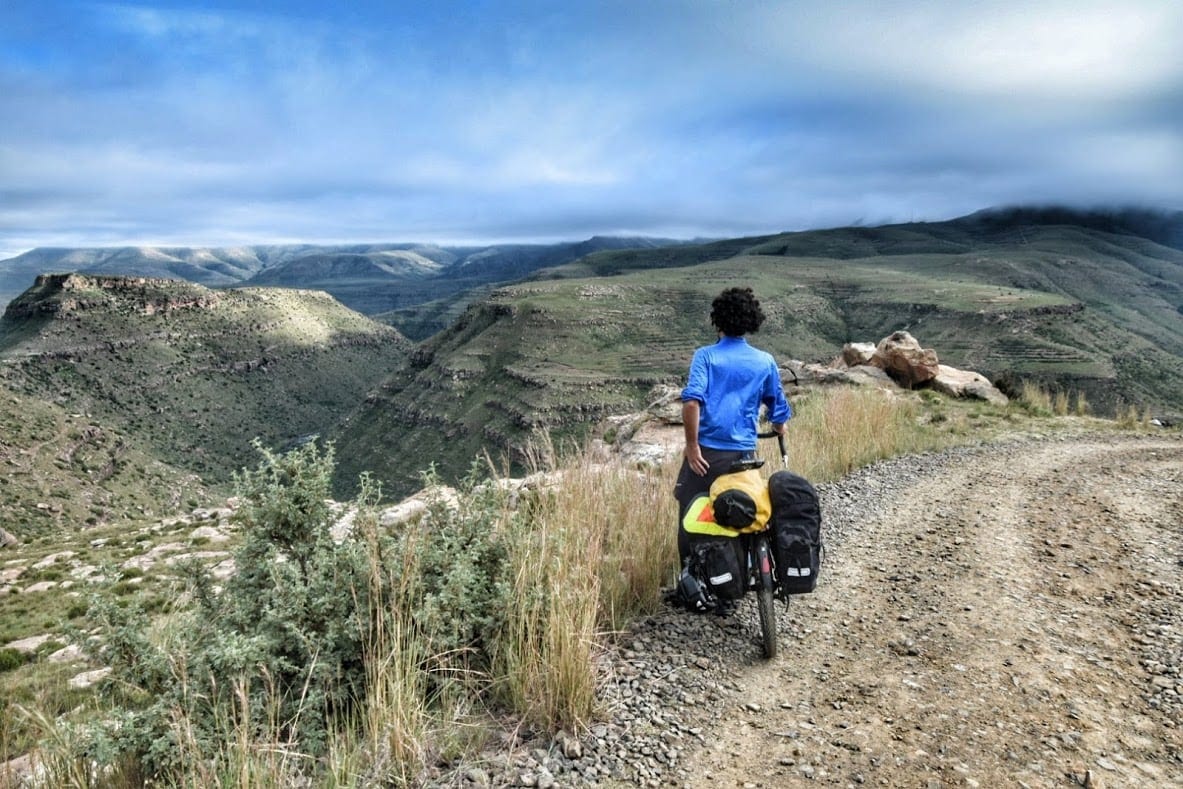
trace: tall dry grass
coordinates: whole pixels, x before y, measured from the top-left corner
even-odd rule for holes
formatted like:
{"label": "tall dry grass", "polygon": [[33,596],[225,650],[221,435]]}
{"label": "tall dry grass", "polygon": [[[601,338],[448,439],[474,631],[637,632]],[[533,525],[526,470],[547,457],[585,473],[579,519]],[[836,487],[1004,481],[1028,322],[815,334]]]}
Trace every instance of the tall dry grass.
{"label": "tall dry grass", "polygon": [[504,699],[530,722],[555,730],[572,727],[591,718],[595,710],[596,656],[605,632],[619,629],[634,617],[659,605],[659,588],[671,578],[677,561],[669,472],[643,472],[612,463],[598,463],[591,453],[583,452],[563,463],[559,483],[540,493],[532,505],[529,525],[511,539],[510,557],[514,571],[507,625],[498,641],[496,671]]}
{"label": "tall dry grass", "polygon": [[367,677],[367,693],[356,725],[342,727],[330,746],[330,763],[342,786],[354,785],[361,775],[373,781],[381,779],[398,786],[411,786],[427,764],[434,715],[425,703],[427,677],[421,669],[428,657],[425,645],[417,636],[412,621],[412,587],[417,553],[411,540],[402,545],[398,562],[405,569],[391,578],[390,565],[382,555],[383,546],[373,512],[363,512],[357,522],[359,535],[365,543],[369,570],[367,599],[391,603],[371,606],[368,631],[363,641],[363,656]]}
{"label": "tall dry grass", "polygon": [[[896,397],[876,390],[845,388],[820,392],[801,399],[794,405],[795,413],[786,430],[786,443],[790,458],[790,467],[797,473],[815,482],[836,479],[864,465],[899,454],[926,448],[931,441],[918,425],[918,407],[914,400]],[[761,442],[761,451],[774,468],[781,466],[774,441]]]}
{"label": "tall dry grass", "polygon": [[1023,381],[1019,394],[1019,404],[1032,415],[1039,416],[1051,416],[1054,412],[1053,396],[1044,386],[1032,381]]}
{"label": "tall dry grass", "polygon": [[[1018,405],[1031,415],[1042,417],[1075,415],[1080,417],[1092,415],[1092,407],[1085,393],[1081,391],[1073,391],[1059,390],[1051,392],[1041,384],[1031,381],[1024,381],[1019,389]],[[1122,423],[1129,418],[1124,409],[1119,406],[1117,410],[1116,422]]]}

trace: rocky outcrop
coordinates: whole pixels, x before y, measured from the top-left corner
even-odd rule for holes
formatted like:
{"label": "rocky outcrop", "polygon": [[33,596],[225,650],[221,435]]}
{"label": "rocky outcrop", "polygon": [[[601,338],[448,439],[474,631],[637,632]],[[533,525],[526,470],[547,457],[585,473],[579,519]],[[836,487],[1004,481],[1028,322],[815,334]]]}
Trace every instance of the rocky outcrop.
{"label": "rocky outcrop", "polygon": [[829,365],[806,364],[790,361],[789,366],[800,381],[821,384],[839,383],[888,387],[898,386],[909,389],[930,388],[952,397],[983,400],[998,405],[1007,405],[1009,399],[984,376],[974,371],[962,370],[940,363],[935,350],[922,348],[918,340],[906,331],[897,331],[876,343],[847,343],[838,358]]}
{"label": "rocky outcrop", "polygon": [[868,363],[885,371],[902,387],[909,389],[930,381],[937,376],[939,363],[935,350],[922,348],[919,342],[907,331],[898,331],[882,339],[878,344]]}
{"label": "rocky outcrop", "polygon": [[146,316],[180,309],[213,307],[221,300],[221,293],[182,281],[155,278],[69,274],[40,274],[30,289],[9,304],[4,318],[17,319],[56,315],[65,315],[115,303],[125,307],[130,306]]}
{"label": "rocky outcrop", "polygon": [[[883,388],[898,388],[895,382],[883,369],[867,364],[860,364],[853,366],[845,366],[840,358],[830,365],[790,361],[784,369],[792,372],[799,385],[817,384],[822,385],[846,384],[861,386],[877,386]],[[786,377],[782,374],[782,380]]]}
{"label": "rocky outcrop", "polygon": [[851,367],[870,365],[876,351],[876,345],[871,343],[848,343],[842,348],[841,358],[846,366]]}
{"label": "rocky outcrop", "polygon": [[931,382],[931,388],[953,397],[984,400],[999,405],[1006,405],[1009,401],[1005,394],[991,384],[988,379],[976,372],[961,370],[941,364],[937,375]]}

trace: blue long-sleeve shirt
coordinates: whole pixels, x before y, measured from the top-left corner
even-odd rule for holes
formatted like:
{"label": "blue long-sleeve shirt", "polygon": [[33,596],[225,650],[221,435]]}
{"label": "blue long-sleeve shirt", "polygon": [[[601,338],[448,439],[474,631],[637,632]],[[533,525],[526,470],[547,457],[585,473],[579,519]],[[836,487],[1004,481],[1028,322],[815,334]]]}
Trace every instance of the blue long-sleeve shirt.
{"label": "blue long-sleeve shirt", "polygon": [[769,422],[781,425],[791,417],[792,411],[784,395],[777,366],[771,354],[750,346],[743,337],[723,336],[716,344],[696,349],[691,362],[687,385],[682,392],[682,401],[695,400],[700,403],[699,444],[703,447],[721,450],[750,450],[756,447],[759,410],[761,405],[767,406]]}

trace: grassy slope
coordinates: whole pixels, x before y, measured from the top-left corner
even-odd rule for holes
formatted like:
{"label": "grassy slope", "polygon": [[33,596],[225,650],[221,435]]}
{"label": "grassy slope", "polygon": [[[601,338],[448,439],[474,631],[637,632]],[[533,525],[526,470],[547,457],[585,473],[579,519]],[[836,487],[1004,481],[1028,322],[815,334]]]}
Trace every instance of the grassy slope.
{"label": "grassy slope", "polygon": [[[75,428],[63,414],[76,414],[79,425],[92,425],[105,436],[102,452],[130,451],[128,466],[169,467],[195,473],[214,484],[227,482],[233,471],[258,460],[249,442],[256,436],[269,446],[281,446],[303,435],[327,432],[334,421],[361,401],[370,387],[404,362],[408,344],[396,331],[350,311],[321,293],[256,289],[213,291],[186,283],[151,280],[135,293],[110,288],[32,289],[13,304],[32,306],[32,315],[6,318],[0,326],[0,382],[13,393],[0,404],[9,451],[19,458],[33,456],[28,488],[17,500],[33,495],[55,478],[44,473]],[[189,305],[151,311],[146,305],[168,301]],[[89,485],[89,471],[74,469],[77,485]],[[155,491],[146,498],[176,499],[170,491]],[[29,411],[28,402],[41,402],[46,412]],[[40,310],[59,309],[53,317]],[[63,476],[63,491],[71,490]]]}
{"label": "grassy slope", "polygon": [[150,517],[198,502],[205,495],[201,479],[151,457],[135,437],[101,424],[97,420],[41,398],[24,394],[0,383],[0,467],[0,524],[23,541],[59,533],[62,527],[93,528],[109,522]]}
{"label": "grassy slope", "polygon": [[547,428],[566,436],[578,434],[599,417],[640,407],[654,382],[679,383],[693,348],[714,340],[707,322],[710,299],[724,287],[745,283],[756,288],[769,319],[754,342],[782,359],[827,359],[847,341],[876,341],[896,329],[908,329],[950,365],[980,370],[994,377],[1029,378],[1084,391],[1097,409],[1112,410],[1121,400],[1183,410],[1183,376],[1176,370],[1183,351],[1183,253],[1142,240],[1077,228],[1035,227],[1019,231],[923,225],[876,229],[852,229],[723,242],[688,248],[602,253],[548,272],[535,281],[500,289],[447,330],[421,346],[412,374],[385,383],[381,396],[355,413],[339,439],[348,476],[370,468],[400,493],[414,484],[415,472],[432,461],[457,474],[484,447],[500,453],[519,445],[533,428]]}

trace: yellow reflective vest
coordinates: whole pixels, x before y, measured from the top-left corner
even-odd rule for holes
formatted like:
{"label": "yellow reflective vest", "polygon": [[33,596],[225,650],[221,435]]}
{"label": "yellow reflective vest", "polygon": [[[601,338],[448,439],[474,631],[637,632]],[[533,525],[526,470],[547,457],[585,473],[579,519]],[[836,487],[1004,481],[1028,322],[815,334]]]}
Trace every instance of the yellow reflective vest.
{"label": "yellow reflective vest", "polygon": [[710,495],[700,494],[692,501],[683,517],[683,528],[689,534],[734,537],[738,535],[739,531],[715,523]]}

